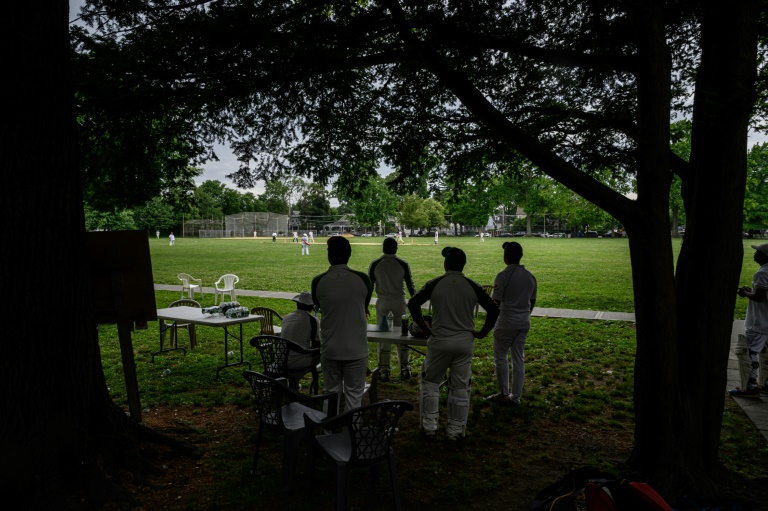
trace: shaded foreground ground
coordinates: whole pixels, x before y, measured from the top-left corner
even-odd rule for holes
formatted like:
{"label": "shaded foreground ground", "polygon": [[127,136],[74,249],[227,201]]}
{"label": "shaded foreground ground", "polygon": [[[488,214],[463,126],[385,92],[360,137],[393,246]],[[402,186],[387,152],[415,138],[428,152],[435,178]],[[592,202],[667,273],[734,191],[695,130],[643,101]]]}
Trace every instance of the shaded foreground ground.
{"label": "shaded foreground ground", "polygon": [[[459,505],[463,509],[506,510],[526,510],[539,490],[561,478],[572,468],[589,465],[618,472],[631,450],[632,432],[625,429],[607,429],[580,422],[543,420],[536,417],[532,410],[507,408],[473,400],[468,437],[458,444],[449,443],[440,437],[430,442],[419,435],[416,411],[407,414],[401,422],[395,445],[403,507],[407,510],[436,509]],[[195,445],[200,455],[196,457],[177,456],[165,445],[144,444],[144,454],[160,467],[159,474],[150,476],[149,484],[136,485],[126,473],[121,483],[140,500],[136,510],[270,509],[333,510],[332,478],[329,472],[321,471],[312,492],[307,492],[300,473],[296,490],[287,496],[279,491],[281,460],[280,438],[272,435],[264,436],[258,475],[252,477],[250,470],[257,423],[252,408],[228,405],[209,409],[187,407],[151,409],[143,416],[147,425],[159,431]],[[350,497],[351,509],[372,510],[393,508],[389,483],[384,469],[377,483],[372,483],[367,471],[352,471]],[[768,480],[747,480],[725,470],[721,483],[725,494],[749,502],[749,510],[768,510]],[[749,424],[741,409],[728,398],[726,405],[729,412],[740,415],[745,427]]]}

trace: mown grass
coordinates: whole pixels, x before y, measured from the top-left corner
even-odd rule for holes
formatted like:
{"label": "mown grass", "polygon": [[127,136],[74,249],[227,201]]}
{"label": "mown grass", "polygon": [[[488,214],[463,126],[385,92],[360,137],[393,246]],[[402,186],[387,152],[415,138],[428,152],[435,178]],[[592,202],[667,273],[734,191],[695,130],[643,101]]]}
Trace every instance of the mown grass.
{"label": "mown grass", "polygon": [[[591,464],[607,470],[619,471],[630,447],[634,422],[633,403],[635,336],[634,323],[534,317],[526,348],[526,380],[522,408],[499,408],[482,399],[496,390],[491,337],[477,342],[473,364],[472,399],[467,439],[455,448],[425,443],[418,433],[418,411],[405,415],[396,445],[401,491],[406,509],[430,509],[471,502],[474,509],[524,509],[549,473],[552,482],[570,467]],[[307,289],[312,276],[327,269],[323,241],[312,247],[311,257],[301,257],[296,244],[256,240],[206,240],[178,239],[174,248],[161,241],[150,240],[155,283],[177,284],[176,273],[189,272],[210,287],[219,275],[232,272],[241,276],[240,288],[298,292]],[[132,337],[143,409],[187,407],[202,415],[226,404],[250,410],[253,400],[241,374],[244,366],[225,368],[216,379],[216,368],[223,363],[223,333],[219,328],[197,327],[199,347],[184,354],[178,351],[151,356],[159,347],[157,323],[153,322],[146,331],[136,331]],[[632,311],[631,282],[626,240],[521,239],[526,254],[523,262],[538,276],[540,307]],[[266,454],[258,486],[249,471],[256,428],[255,421],[244,444],[225,438],[218,442],[211,466],[217,475],[216,500],[221,508],[244,509],[280,504],[284,497],[279,494],[280,450],[271,448]],[[467,274],[481,283],[490,282],[501,267],[501,240],[452,239],[444,237],[438,247],[429,243],[402,246],[399,253],[410,262],[418,286],[442,272],[439,250],[447,244],[461,246],[468,254]],[[726,403],[721,454],[725,468],[748,477],[768,476],[763,460],[768,453],[767,442],[745,415],[724,393]],[[110,325],[101,326],[100,343],[107,382],[115,402],[128,409],[116,328]],[[386,478],[377,487],[352,495],[353,508],[384,509],[391,507]],[[418,378],[381,384],[380,398],[407,399],[416,405]],[[380,252],[380,239],[368,245],[353,240],[352,268],[364,269]],[[295,307],[291,301],[240,296],[239,301],[248,308],[263,304],[285,315]],[[258,353],[246,341],[259,332],[255,323],[244,326],[245,358],[261,369]],[[179,298],[178,292],[156,291],[156,301],[160,308]],[[746,248],[742,282],[748,283],[754,270],[750,249]],[[514,494],[525,496],[519,504],[507,501],[509,485],[517,485]],[[332,503],[330,489],[318,489],[318,501]],[[296,509],[316,509],[316,501],[291,505]],[[376,366],[375,348],[371,346],[369,366]],[[412,365],[419,367],[422,357],[412,353]],[[445,421],[445,392],[441,401],[441,420]],[[206,293],[203,306],[213,304],[213,296]],[[370,491],[385,498],[371,502]],[[167,377],[160,376],[165,369],[172,371]],[[183,332],[181,345],[189,345]]]}
{"label": "mown grass", "polygon": [[[570,439],[559,440],[556,431],[584,431],[605,429],[628,440],[633,428],[632,395],[634,336],[633,323],[563,319],[535,318],[528,342],[524,407],[517,409],[502,409],[482,399],[496,390],[491,337],[477,342],[473,364],[472,401],[466,441],[455,449],[445,449],[439,444],[426,445],[418,432],[417,411],[404,416],[396,445],[401,489],[406,509],[431,509],[504,492],[511,473],[529,466],[565,469],[569,464],[596,463],[615,469],[623,458],[605,459],[600,449],[583,459],[577,456],[561,459],[562,443],[577,445]],[[145,410],[191,408],[198,416],[213,413],[216,408],[228,404],[250,411],[253,399],[241,375],[243,367],[225,368],[216,380],[216,368],[223,363],[223,335],[220,328],[197,327],[198,347],[185,355],[180,351],[158,354],[152,364],[151,355],[159,346],[156,323],[150,323],[150,330],[134,332],[133,341],[142,405]],[[249,471],[257,425],[255,421],[246,433],[247,443],[225,438],[216,443],[216,455],[211,457],[212,469],[217,474],[215,492],[224,509],[245,509],[279,503],[280,449],[275,449],[276,439],[267,439],[257,485]],[[116,328],[105,324],[99,333],[107,380],[113,399],[126,409],[127,405]],[[385,477],[374,490],[363,483],[363,494],[353,492],[353,509],[387,509],[391,506]],[[406,399],[417,405],[418,378],[395,380],[380,384],[380,399]],[[294,308],[290,301],[243,297],[241,302],[250,307],[257,302],[285,313]],[[246,344],[245,355],[258,371],[262,367],[255,349]],[[529,501],[542,484],[533,476],[524,492]],[[320,488],[317,499],[329,504],[334,500],[330,488]],[[177,293],[157,291],[159,304],[175,300]],[[360,507],[372,490],[384,500]],[[446,390],[441,397],[441,419],[445,422]],[[314,504],[296,503],[290,509],[315,509]],[[412,364],[419,368],[424,358],[412,352]],[[257,334],[255,325],[246,325],[245,338]],[[376,365],[375,348],[371,348],[369,366]],[[182,345],[188,345],[185,333],[181,333]],[[490,503],[484,508],[496,508],[499,503]],[[546,436],[539,430],[548,423]],[[172,372],[163,378],[164,369]]]}
{"label": "mown grass", "polygon": [[[224,273],[235,273],[240,279],[238,287],[242,289],[300,292],[308,289],[313,276],[327,269],[325,239],[319,237],[309,256],[300,256],[300,246],[289,239],[272,243],[271,239],[215,239],[177,238],[175,247],[170,247],[166,240],[150,238],[150,242],[154,279],[156,284],[179,284],[177,273],[185,272],[202,279],[204,285],[210,287]],[[628,242],[627,238],[601,239],[514,238],[524,248],[523,264],[536,275],[539,286],[538,307],[633,312],[634,304]],[[489,238],[482,244],[478,238],[444,236],[436,247],[430,238],[408,238],[397,254],[410,263],[417,287],[442,273],[441,249],[447,245],[460,246],[467,254],[468,262],[464,273],[481,284],[492,283],[495,276],[503,267],[501,244],[513,238]],[[367,270],[369,263],[381,254],[381,238],[357,238],[351,238],[353,251],[350,266],[356,269]],[[749,285],[757,266],[752,260],[753,251],[749,246],[753,241],[745,240],[744,263],[742,267],[741,285]],[[736,300],[735,318],[743,320],[746,308],[745,300]],[[676,239],[671,241],[677,255],[682,240]]]}
{"label": "mown grass", "polygon": [[[554,407],[550,415],[558,420],[568,415],[575,417],[584,406],[591,410],[579,420],[596,423],[603,423],[607,417],[592,413],[596,402],[607,403],[605,395],[609,396],[614,407],[624,410],[631,410],[634,352],[634,323],[562,319],[534,318],[526,349],[526,403],[528,407],[544,409]],[[238,402],[242,396],[230,393],[232,386],[245,388],[241,375],[244,366],[223,368],[217,381],[215,369],[224,363],[223,329],[197,326],[198,347],[187,352],[175,351],[157,354],[153,363],[151,354],[160,348],[156,323],[152,322],[148,330],[133,332],[133,346],[143,407],[192,405],[206,407]],[[126,404],[124,384],[116,328],[112,325],[101,325],[100,336],[103,364],[113,397],[119,404]],[[473,395],[484,396],[496,391],[491,337],[477,342],[473,364]],[[295,308],[289,300],[240,297],[238,301],[250,308],[257,304],[267,306],[285,314]],[[248,345],[248,339],[258,334],[257,322],[244,325],[244,355],[259,370],[261,363],[256,349]],[[177,296],[175,292],[157,291],[158,304],[173,301]],[[411,357],[414,366],[419,367],[424,357],[414,352]],[[376,365],[375,345],[370,349],[370,368]],[[408,385],[415,382],[415,378],[402,383],[404,392],[416,391]],[[188,348],[186,333],[182,331],[180,345]],[[229,348],[237,353],[238,347],[230,342]],[[166,377],[161,377],[166,368],[172,372]]]}
{"label": "mown grass", "polygon": [[[183,271],[203,279],[204,285],[211,286],[220,275],[234,272],[240,279],[239,288],[297,292],[308,289],[312,277],[328,268],[324,240],[320,237],[310,250],[310,256],[301,257],[299,244],[278,241],[246,239],[218,240],[177,238],[174,248],[162,240],[150,240],[155,283],[178,284],[177,274]],[[525,248],[523,262],[538,278],[540,291],[539,306],[593,310],[634,311],[627,240],[515,238]],[[417,287],[443,273],[441,250],[447,245],[458,246],[465,250],[468,260],[464,273],[481,284],[492,283],[495,276],[504,266],[501,245],[512,238],[488,239],[484,244],[475,238],[445,236],[436,247],[430,238],[408,238],[397,254],[409,262]],[[352,238],[352,256],[349,266],[366,271],[371,261],[381,255],[381,238]]]}

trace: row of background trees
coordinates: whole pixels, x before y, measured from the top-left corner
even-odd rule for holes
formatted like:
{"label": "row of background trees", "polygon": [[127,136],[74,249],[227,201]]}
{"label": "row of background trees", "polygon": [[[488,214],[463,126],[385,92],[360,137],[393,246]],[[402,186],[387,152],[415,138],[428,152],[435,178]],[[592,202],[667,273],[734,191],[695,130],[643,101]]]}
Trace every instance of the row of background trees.
{"label": "row of background trees", "polygon": [[[518,173],[497,177],[485,182],[470,182],[460,189],[435,184],[430,193],[425,185],[419,194],[398,195],[388,183],[396,179],[396,173],[383,177],[375,175],[359,190],[330,189],[297,177],[283,181],[268,181],[261,195],[230,188],[216,180],[205,181],[199,186],[187,182],[186,189],[168,188],[142,205],[129,208],[106,207],[102,210],[85,203],[86,230],[140,229],[149,232],[178,230],[184,220],[196,218],[215,219],[247,211],[262,211],[283,214],[299,211],[298,222],[300,226],[320,232],[323,226],[348,214],[359,229],[396,228],[390,220],[396,218],[398,225],[413,229],[440,227],[452,222],[458,235],[463,227],[484,231],[489,218],[495,218],[502,209],[509,219],[491,227],[509,231],[568,232],[587,225],[598,231],[617,229],[618,222],[603,210],[538,171],[531,164],[524,164]],[[744,231],[749,236],[764,232],[768,224],[768,143],[757,143],[748,152],[748,173],[744,206]],[[670,192],[670,229],[673,236],[679,235],[679,227],[685,224],[679,179],[675,179]],[[690,156],[690,122],[680,121],[672,125],[672,150],[687,161]],[[611,184],[625,193],[633,192],[632,182],[622,183],[616,182]],[[515,218],[518,206],[525,212],[525,218]],[[331,199],[334,195],[339,201],[339,207],[331,207]]]}

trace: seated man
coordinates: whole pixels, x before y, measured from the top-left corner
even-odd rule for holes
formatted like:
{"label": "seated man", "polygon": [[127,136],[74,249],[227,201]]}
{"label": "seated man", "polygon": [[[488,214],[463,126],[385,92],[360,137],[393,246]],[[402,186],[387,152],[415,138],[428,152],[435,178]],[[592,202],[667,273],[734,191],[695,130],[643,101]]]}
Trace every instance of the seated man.
{"label": "seated man", "polygon": [[[315,309],[310,292],[303,292],[291,298],[296,304],[296,310],[288,314],[282,319],[281,336],[307,349],[319,347],[319,321],[310,313]],[[294,370],[311,367],[319,363],[319,355],[307,355],[291,352],[288,359],[288,370]],[[289,385],[298,390],[299,386],[298,382],[299,376],[289,378]]]}

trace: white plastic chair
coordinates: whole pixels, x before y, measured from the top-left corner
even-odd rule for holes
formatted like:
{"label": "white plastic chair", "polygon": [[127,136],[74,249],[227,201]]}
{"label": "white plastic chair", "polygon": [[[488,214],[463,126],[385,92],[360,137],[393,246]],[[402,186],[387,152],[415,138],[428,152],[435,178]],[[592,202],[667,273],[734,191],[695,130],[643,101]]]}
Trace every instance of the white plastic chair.
{"label": "white plastic chair", "polygon": [[239,282],[239,278],[233,274],[227,274],[220,277],[219,279],[215,284],[215,304],[217,304],[219,294],[221,294],[222,303],[224,300],[224,294],[229,294],[230,301],[236,301],[236,297],[235,284]]}
{"label": "white plastic chair", "polygon": [[202,279],[194,279],[191,275],[184,273],[180,273],[178,276],[182,283],[181,298],[185,298],[185,293],[187,294],[187,298],[191,299],[195,299],[195,292],[200,291],[202,299],[204,296],[202,283]]}

